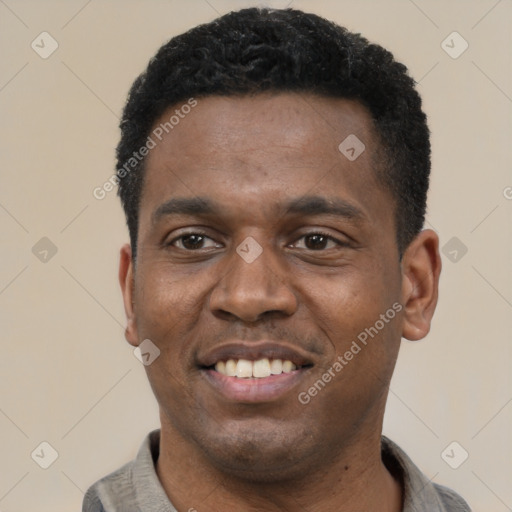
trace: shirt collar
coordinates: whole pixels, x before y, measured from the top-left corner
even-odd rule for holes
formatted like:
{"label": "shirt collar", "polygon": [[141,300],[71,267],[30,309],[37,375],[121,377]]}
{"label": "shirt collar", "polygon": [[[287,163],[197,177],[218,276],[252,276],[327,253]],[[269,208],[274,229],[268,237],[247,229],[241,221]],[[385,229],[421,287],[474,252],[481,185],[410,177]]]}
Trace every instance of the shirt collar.
{"label": "shirt collar", "polygon": [[[387,437],[382,436],[382,456],[384,463],[392,473],[402,481],[403,493],[403,512],[447,512],[434,485],[416,466],[403,450]],[[148,434],[137,455],[133,469],[133,481],[135,489],[138,508],[145,511],[172,512],[177,512],[169,500],[158,478],[156,471],[156,464],[159,454],[160,429],[157,429]]]}
{"label": "shirt collar", "polygon": [[384,463],[395,477],[399,477],[402,481],[403,501],[403,512],[447,512],[434,485],[418,468],[401,448],[392,441],[386,437],[382,435],[382,458]]}
{"label": "shirt collar", "polygon": [[160,430],[156,429],[148,434],[138,452],[133,468],[133,481],[135,489],[138,510],[146,512],[158,511],[159,512],[178,512],[170,502],[159,480],[156,470],[156,463],[158,459],[159,453]]}

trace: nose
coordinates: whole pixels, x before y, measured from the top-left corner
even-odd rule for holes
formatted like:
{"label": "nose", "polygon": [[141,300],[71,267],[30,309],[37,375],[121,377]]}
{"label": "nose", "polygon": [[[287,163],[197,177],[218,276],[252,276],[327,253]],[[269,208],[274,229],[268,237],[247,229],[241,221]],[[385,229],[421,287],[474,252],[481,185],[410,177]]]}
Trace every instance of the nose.
{"label": "nose", "polygon": [[244,258],[238,253],[234,251],[226,265],[227,271],[219,280],[212,292],[210,298],[210,309],[214,314],[235,317],[245,322],[252,323],[271,313],[291,316],[297,309],[297,298],[290,288],[285,265],[281,262],[270,247],[262,247],[262,251],[256,259]]}

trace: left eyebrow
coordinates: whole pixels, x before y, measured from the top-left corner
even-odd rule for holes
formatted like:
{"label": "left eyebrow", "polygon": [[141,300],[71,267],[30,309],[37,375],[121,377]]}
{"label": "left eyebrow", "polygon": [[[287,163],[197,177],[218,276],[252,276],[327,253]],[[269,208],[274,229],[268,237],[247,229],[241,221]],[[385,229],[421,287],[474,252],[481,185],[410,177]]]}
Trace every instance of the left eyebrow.
{"label": "left eyebrow", "polygon": [[285,207],[285,211],[288,213],[306,216],[323,215],[333,215],[346,218],[355,221],[360,222],[366,219],[366,216],[361,209],[343,199],[337,198],[329,199],[319,196],[304,196],[288,203]]}

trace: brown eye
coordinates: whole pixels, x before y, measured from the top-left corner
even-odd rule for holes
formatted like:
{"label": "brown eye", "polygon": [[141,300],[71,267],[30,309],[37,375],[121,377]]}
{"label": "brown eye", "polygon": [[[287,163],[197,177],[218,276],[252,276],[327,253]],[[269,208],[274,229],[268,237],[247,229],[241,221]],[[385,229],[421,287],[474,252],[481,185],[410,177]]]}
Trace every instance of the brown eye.
{"label": "brown eye", "polygon": [[320,233],[313,233],[311,234],[303,235],[295,244],[295,246],[303,249],[314,250],[316,251],[328,249],[343,245],[331,237]]}
{"label": "brown eye", "polygon": [[171,245],[172,245],[181,249],[190,250],[196,250],[211,247],[217,247],[217,244],[210,238],[202,234],[198,233],[189,233],[181,236],[172,241]]}
{"label": "brown eye", "polygon": [[325,249],[326,246],[329,240],[326,236],[318,234],[308,235],[305,238],[305,244],[308,249],[315,250]]}
{"label": "brown eye", "polygon": [[200,235],[187,235],[183,237],[182,238],[182,243],[185,249],[196,249],[201,248],[202,245],[204,241],[204,237]]}

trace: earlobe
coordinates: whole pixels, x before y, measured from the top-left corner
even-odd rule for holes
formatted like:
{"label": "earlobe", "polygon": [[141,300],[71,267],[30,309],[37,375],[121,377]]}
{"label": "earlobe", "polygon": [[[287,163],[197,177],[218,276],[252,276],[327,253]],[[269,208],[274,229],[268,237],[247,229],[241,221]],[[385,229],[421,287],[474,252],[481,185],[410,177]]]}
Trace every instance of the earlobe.
{"label": "earlobe", "polygon": [[138,339],[134,300],[134,272],[131,248],[129,244],[125,244],[120,251],[119,280],[122,292],[127,323],[125,331],[125,338],[131,345],[136,346],[139,344]]}
{"label": "earlobe", "polygon": [[429,229],[421,232],[411,243],[405,252],[402,263],[402,302],[404,309],[402,336],[412,341],[420,340],[426,336],[429,332],[432,318],[437,304],[438,296],[439,279],[441,268],[441,259],[439,253],[439,240],[437,234]]}

